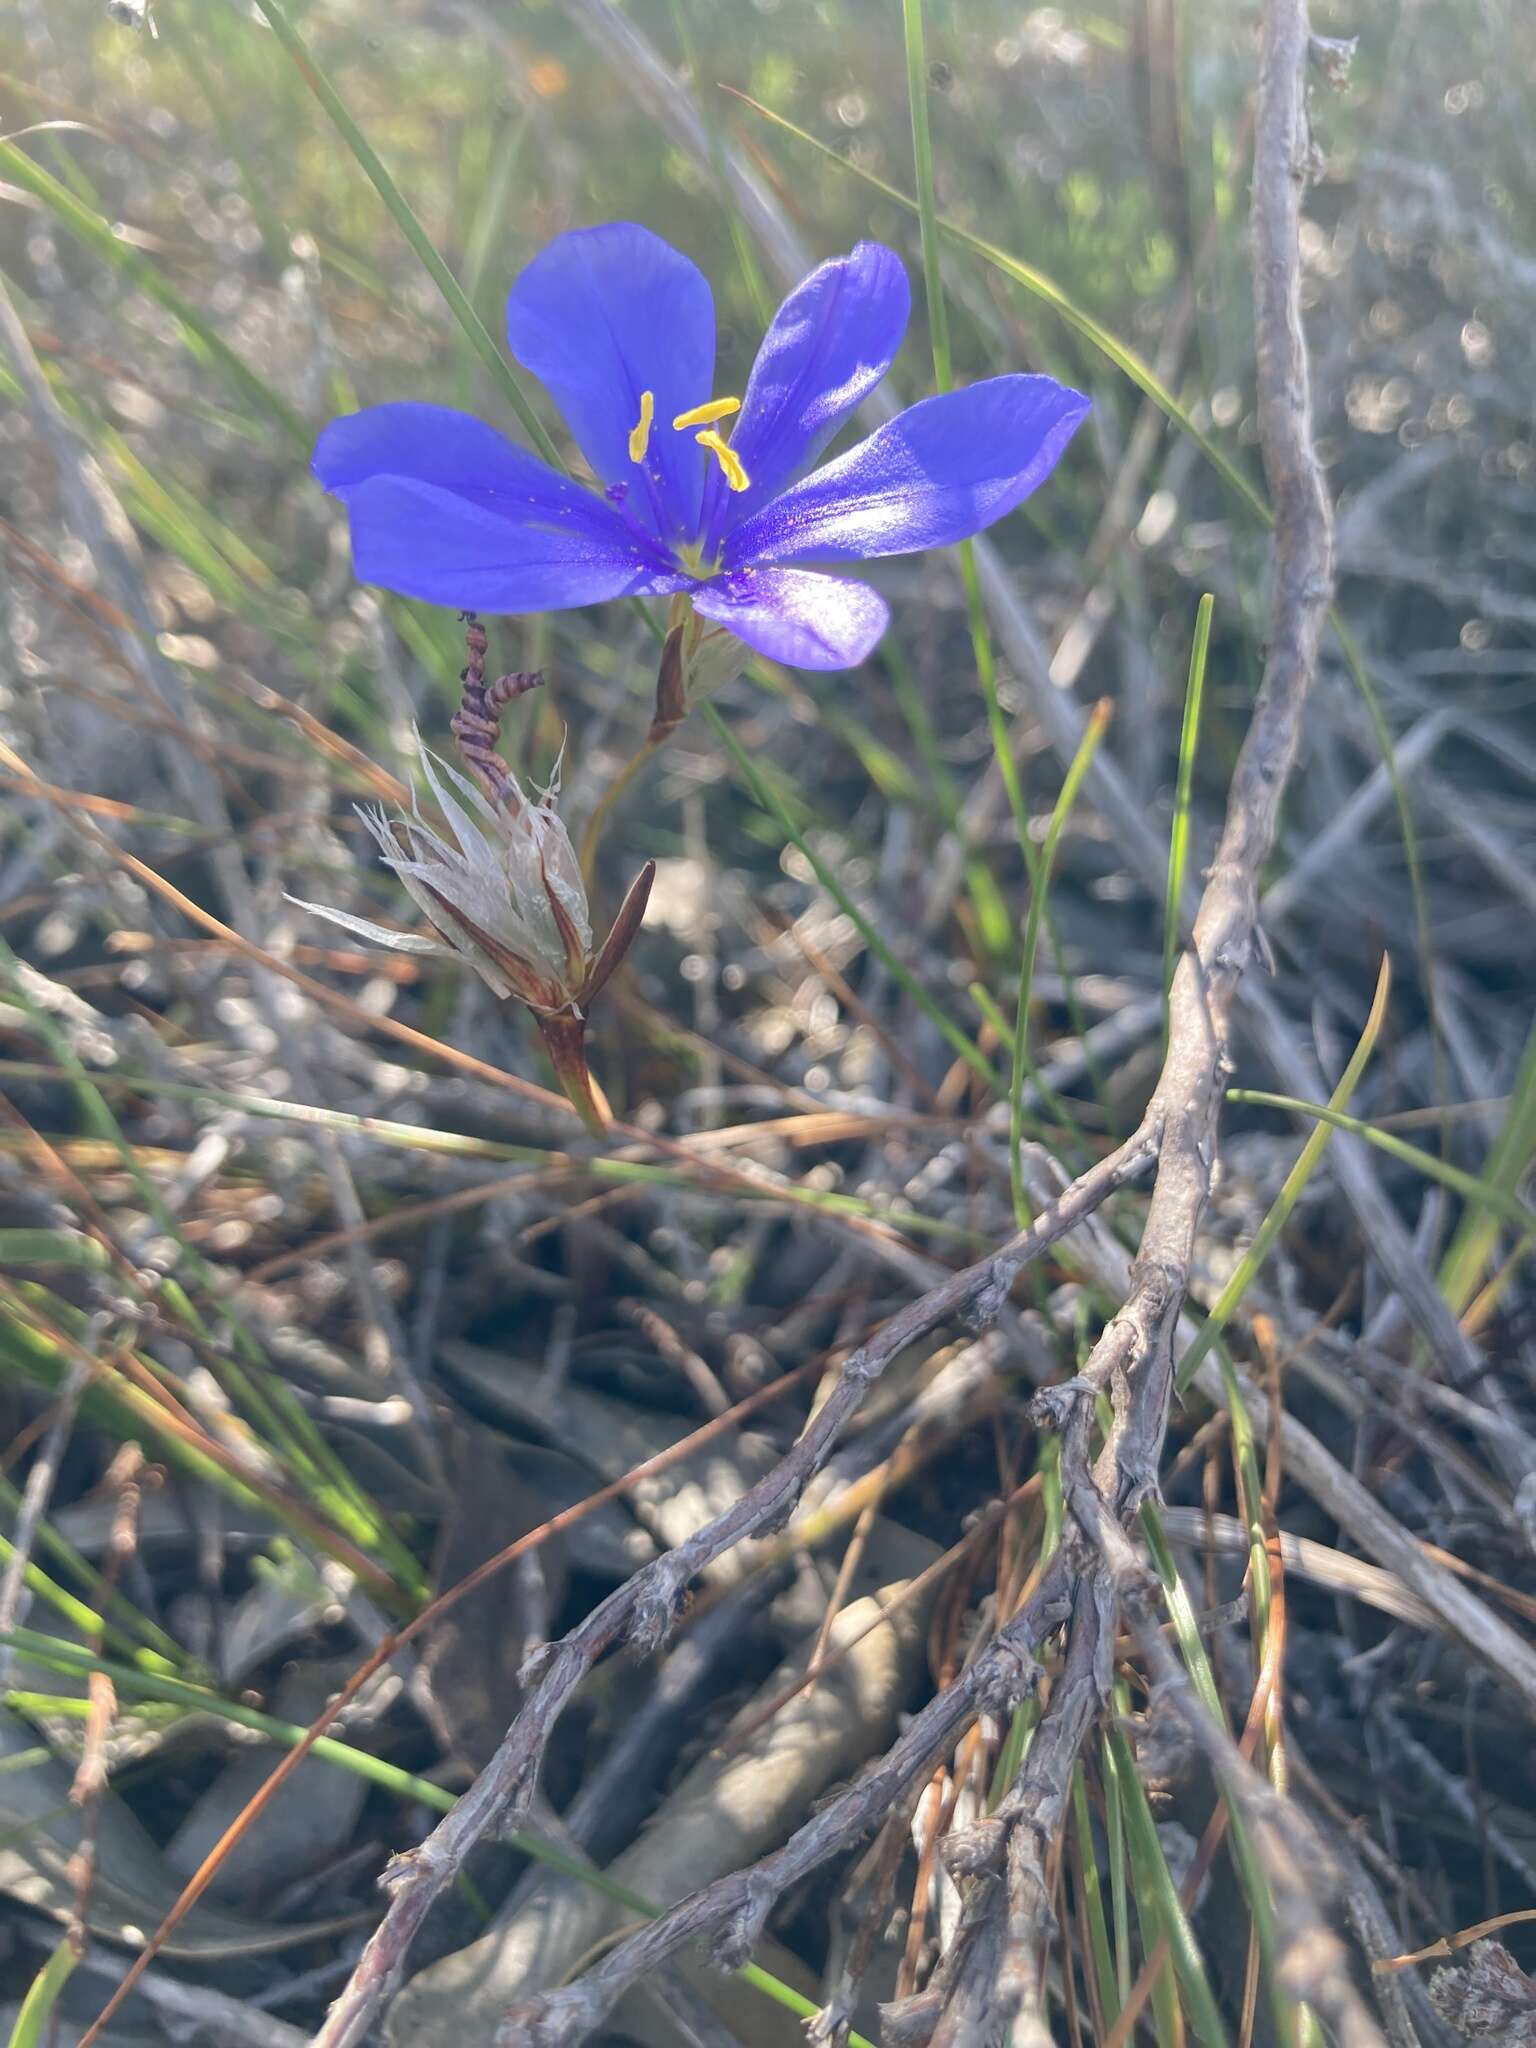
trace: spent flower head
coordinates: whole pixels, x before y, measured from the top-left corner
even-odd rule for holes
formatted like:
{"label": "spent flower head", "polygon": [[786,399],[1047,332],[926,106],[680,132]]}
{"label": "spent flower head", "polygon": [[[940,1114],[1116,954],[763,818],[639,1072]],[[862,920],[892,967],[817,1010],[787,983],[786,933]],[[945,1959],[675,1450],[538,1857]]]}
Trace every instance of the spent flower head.
{"label": "spent flower head", "polygon": [[883,378],[905,335],[911,295],[900,259],[872,241],[822,265],[792,291],[770,324],[742,397],[714,396],[715,318],[711,288],[694,263],[645,227],[622,222],[558,236],[515,281],[506,310],[510,352],[551,392],[600,488],[564,477],[475,418],[444,407],[409,403],[378,406],[332,422],[315,449],[315,475],[348,506],[356,568],[361,579],[440,605],[505,613],[553,610],[636,596],[670,596],[761,654],[811,669],[849,668],[870,653],[889,620],[884,600],[865,584],[822,573],[817,565],[856,562],[949,544],[973,535],[1010,512],[1050,474],[1089,406],[1087,398],[1044,375],[1000,375],[917,403],[820,468],[811,467],[837,430]]}
{"label": "spent flower head", "polygon": [[557,812],[558,766],[547,787],[529,794],[494,750],[497,711],[506,698],[540,679],[517,675],[485,687],[477,668],[486,643],[483,628],[471,620],[465,704],[453,724],[475,781],[418,743],[423,774],[444,825],[429,824],[414,797],[409,815],[361,806],[358,811],[388,864],[432,927],[435,938],[396,930],[346,911],[291,897],[298,906],[376,944],[415,954],[466,960],[498,996],[518,999],[531,1010],[566,1092],[591,1128],[601,1131],[605,1120],[587,1071],[584,1050],[586,1008],[615,970],[637,934],[655,870],[650,862],[638,874],[601,949],[595,948],[587,891],[568,831]]}

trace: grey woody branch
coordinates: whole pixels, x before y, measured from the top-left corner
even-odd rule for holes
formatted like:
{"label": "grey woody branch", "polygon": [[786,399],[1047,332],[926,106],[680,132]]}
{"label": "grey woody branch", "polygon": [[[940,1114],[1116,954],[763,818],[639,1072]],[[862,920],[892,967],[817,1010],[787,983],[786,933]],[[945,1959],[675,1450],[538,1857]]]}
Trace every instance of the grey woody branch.
{"label": "grey woody branch", "polygon": [[1078,1562],[1072,1566],[1075,1582],[1065,1658],[1019,1777],[995,1810],[976,1826],[947,1840],[943,1853],[948,1872],[965,1883],[962,1929],[935,1972],[937,2007],[928,2048],[963,2048],[982,2039],[1012,2040],[1019,2048],[1050,2048],[1053,2039],[1046,2015],[1046,1960],[1056,1924],[1047,1864],[1070,1798],[1073,1763],[1108,1694],[1115,1629],[1114,1601],[1107,1576]]}
{"label": "grey woody branch", "polygon": [[1072,1574],[1063,1551],[1044,1573],[1034,1593],[966,1673],[915,1716],[889,1753],[847,1790],[812,1816],[776,1853],[699,1891],[634,1935],[575,1982],[509,2009],[495,2039],[498,2048],[566,2048],[592,2032],[630,1985],[643,1980],[680,1948],[698,1940],[709,1941],[718,1960],[730,1966],[749,1960],[773,1904],[794,1883],[874,1830],[908,1790],[953,1745],[979,1711],[1005,1712],[1034,1689],[1039,1673],[1035,1649],[1067,1619],[1072,1598]]}
{"label": "grey woody branch", "polygon": [[430,1906],[457,1874],[470,1850],[493,1826],[516,1827],[525,1819],[549,1735],[580,1681],[604,1652],[626,1640],[644,1652],[660,1646],[695,1577],[712,1560],[752,1536],[782,1528],[847,1421],[891,1362],[922,1336],[957,1319],[982,1328],[997,1318],[1020,1272],[1121,1187],[1141,1174],[1157,1155],[1157,1131],[1147,1121],[1129,1139],[1067,1187],[1056,1202],[994,1253],[953,1275],[894,1316],[846,1360],[831,1391],[786,1457],[730,1508],[620,1586],[562,1641],[540,1653],[526,1676],[530,1695],[489,1764],[425,1843],[385,1872],[391,1903],[314,2041],[313,2048],[350,2048],[364,2038],[372,2017],[397,1981],[406,1953]]}

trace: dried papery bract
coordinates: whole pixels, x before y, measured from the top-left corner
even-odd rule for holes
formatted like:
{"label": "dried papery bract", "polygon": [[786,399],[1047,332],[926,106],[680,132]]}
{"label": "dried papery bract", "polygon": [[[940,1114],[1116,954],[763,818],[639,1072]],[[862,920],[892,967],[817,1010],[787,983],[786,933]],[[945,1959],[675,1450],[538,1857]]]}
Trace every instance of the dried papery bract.
{"label": "dried papery bract", "polygon": [[446,830],[428,823],[414,802],[410,816],[392,815],[377,807],[359,811],[389,865],[438,936],[434,939],[398,932],[348,913],[311,903],[300,906],[378,944],[400,950],[465,959],[497,995],[525,1003],[534,1018],[564,1091],[593,1134],[602,1135],[611,1115],[590,1075],[585,1056],[586,1008],[618,966],[638,932],[654,874],[654,862],[641,868],[601,949],[595,946],[586,889],[569,835],[556,809],[558,776],[545,789],[529,794],[495,751],[501,706],[543,681],[537,673],[484,681],[485,630],[472,615],[468,618],[464,701],[452,724],[471,778],[421,747],[422,769]]}
{"label": "dried papery bract", "polygon": [[740,674],[752,651],[727,628],[711,625],[683,595],[673,598],[658,671],[655,709],[645,745],[650,749],[663,743],[696,706],[708,699]]}

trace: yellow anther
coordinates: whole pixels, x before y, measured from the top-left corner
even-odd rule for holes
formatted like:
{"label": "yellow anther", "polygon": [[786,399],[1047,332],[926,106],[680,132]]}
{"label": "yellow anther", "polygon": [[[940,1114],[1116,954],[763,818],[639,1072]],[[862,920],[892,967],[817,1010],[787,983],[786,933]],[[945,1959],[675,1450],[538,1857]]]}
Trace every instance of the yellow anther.
{"label": "yellow anther", "polygon": [[741,400],[735,397],[723,397],[697,406],[676,416],[672,423],[674,430],[683,430],[690,427],[715,425],[720,420],[731,416],[740,410]]}
{"label": "yellow anther", "polygon": [[628,451],[631,461],[638,464],[645,459],[654,415],[654,395],[649,389],[641,393],[639,420],[631,430],[628,439]]}
{"label": "yellow anther", "polygon": [[730,491],[739,492],[749,489],[750,479],[739,458],[716,430],[711,427],[695,435],[696,441],[715,455],[719,462]]}

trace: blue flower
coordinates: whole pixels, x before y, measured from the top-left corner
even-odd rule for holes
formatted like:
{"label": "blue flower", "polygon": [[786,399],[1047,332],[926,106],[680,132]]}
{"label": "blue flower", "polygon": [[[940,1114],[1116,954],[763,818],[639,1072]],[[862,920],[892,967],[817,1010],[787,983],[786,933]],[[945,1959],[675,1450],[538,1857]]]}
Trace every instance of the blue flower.
{"label": "blue flower", "polygon": [[787,297],[765,337],[741,400],[712,397],[716,336],[711,290],[696,265],[643,226],[621,223],[560,235],[520,274],[507,303],[510,352],[548,388],[602,490],[563,477],[471,415],[412,402],[378,406],[333,422],[321,435],[312,465],[319,480],[348,506],[358,577],[427,602],[497,614],[553,610],[636,596],[687,595],[696,612],[770,658],[812,669],[848,668],[868,655],[888,623],[888,607],[873,589],[810,565],[860,561],[946,545],[973,535],[1010,512],[1053,471],[1089,400],[1043,375],[1003,375],[919,402],[819,469],[810,468],[832,435],[883,377],[903,340],[911,296],[900,260],[869,241],[818,268]]}

